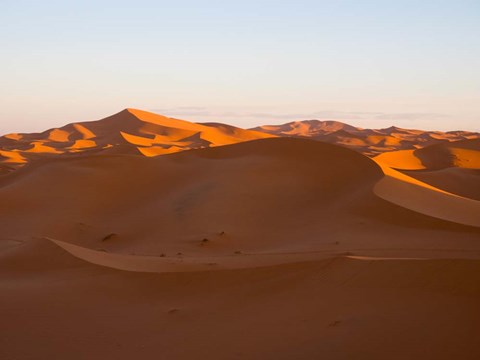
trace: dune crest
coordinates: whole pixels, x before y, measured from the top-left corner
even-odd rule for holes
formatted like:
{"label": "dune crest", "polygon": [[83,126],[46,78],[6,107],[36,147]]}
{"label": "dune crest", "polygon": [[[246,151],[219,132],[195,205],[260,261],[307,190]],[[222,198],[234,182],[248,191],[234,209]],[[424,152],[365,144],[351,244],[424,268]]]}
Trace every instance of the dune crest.
{"label": "dune crest", "polygon": [[[244,131],[218,124],[202,125],[213,130],[198,131],[168,127],[165,118],[145,123],[127,111],[119,117],[84,126],[96,135],[89,139],[72,129],[67,143],[49,142],[44,145],[58,150],[77,145],[78,153],[50,154],[30,153],[29,164],[0,178],[0,306],[3,325],[1,355],[10,359],[60,358],[80,360],[102,358],[231,359],[370,359],[378,353],[380,358],[421,359],[478,358],[478,304],[480,297],[480,229],[477,225],[478,203],[393,169],[346,147],[303,138],[274,137],[218,146],[224,141],[245,137]],[[475,169],[449,167],[453,179],[469,174],[470,187],[475,188]],[[32,141],[28,139],[21,149],[28,150]],[[204,148],[183,150],[196,144]],[[83,147],[95,143],[95,149]]]}
{"label": "dune crest", "polygon": [[413,150],[436,144],[449,143],[449,142],[472,139],[480,139],[480,133],[469,132],[465,131],[453,131],[447,132],[418,130],[414,129],[404,129],[394,126],[383,129],[364,129],[336,121],[305,120],[291,122],[280,125],[266,125],[253,128],[253,130],[260,131],[278,136],[283,136],[304,137],[316,140],[332,143],[350,148],[372,157],[384,153],[401,150]]}
{"label": "dune crest", "polygon": [[[384,129],[363,129],[337,121],[325,121],[313,120],[297,121],[279,125],[266,125],[247,130],[221,123],[196,123],[168,117],[137,109],[129,108],[101,120],[74,123],[40,133],[28,134],[8,134],[0,138],[0,151],[18,153],[19,156],[0,157],[0,164],[9,165],[3,168],[11,171],[33,161],[54,156],[65,156],[78,155],[84,152],[101,154],[106,151],[109,153],[139,155],[152,157],[187,150],[209,147],[221,146],[270,137],[301,137],[336,144],[355,150],[369,156],[380,156],[383,163],[409,170],[430,168],[431,164],[425,164],[421,157],[432,157],[421,150],[435,143],[444,147],[443,165],[434,165],[439,167],[452,166],[475,169],[480,168],[480,162],[475,149],[471,149],[467,146],[448,146],[451,142],[474,141],[480,138],[480,134],[462,131],[445,132],[404,129],[392,126]],[[449,157],[454,160],[444,160]]]}
{"label": "dune crest", "polygon": [[185,272],[210,271],[232,269],[240,269],[273,266],[277,265],[322,259],[338,255],[334,253],[311,252],[297,253],[236,254],[219,256],[169,256],[132,255],[112,253],[90,249],[62,241],[46,237],[45,239],[55,244],[72,255],[80,259],[90,263],[114,269],[135,272],[167,273],[176,272]]}
{"label": "dune crest", "polygon": [[54,156],[68,156],[82,153],[86,150],[90,153],[102,153],[107,148],[109,152],[124,153],[149,156],[156,156],[186,150],[214,146],[226,145],[256,139],[272,137],[272,135],[221,124],[199,124],[177,119],[170,118],[145,111],[129,108],[104,119],[71,124],[58,128],[35,134],[10,134],[0,137],[0,151],[10,155],[0,158],[0,163],[9,164],[11,169],[20,167],[27,163]]}
{"label": "dune crest", "polygon": [[398,205],[420,213],[441,219],[471,226],[480,227],[480,201],[453,194],[423,182],[386,166],[381,166],[386,176],[374,186],[375,194],[384,199]]}
{"label": "dune crest", "polygon": [[375,161],[385,168],[397,169],[394,178],[398,176],[400,172],[412,179],[416,179],[424,184],[426,183],[430,186],[460,196],[470,198],[476,200],[480,200],[480,196],[478,184],[480,180],[480,140],[476,139],[464,140],[438,144],[415,150],[403,150],[385,153],[379,155],[373,158]]}

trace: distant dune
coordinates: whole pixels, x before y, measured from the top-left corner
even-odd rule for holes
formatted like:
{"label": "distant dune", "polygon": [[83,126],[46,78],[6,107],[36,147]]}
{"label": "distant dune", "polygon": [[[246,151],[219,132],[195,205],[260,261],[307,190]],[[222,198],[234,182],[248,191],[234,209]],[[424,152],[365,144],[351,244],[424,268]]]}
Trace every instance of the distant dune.
{"label": "distant dune", "polygon": [[151,157],[187,150],[231,144],[257,139],[272,137],[301,137],[335,144],[350,148],[369,156],[400,150],[414,150],[436,144],[445,144],[462,140],[480,139],[480,133],[461,131],[442,132],[405,129],[394,127],[383,129],[362,129],[337,121],[308,120],[292,122],[281,125],[266,125],[248,130],[221,123],[194,123],[183,120],[175,119],[136,109],[126,109],[116,114],[101,120],[74,123],[58,128],[47,130],[41,133],[22,134],[16,133],[0,136],[0,174],[9,172],[30,162],[47,157],[66,156],[88,153],[121,153]]}
{"label": "distant dune", "polygon": [[191,149],[231,144],[256,139],[271,137],[271,135],[221,124],[213,124],[209,126],[171,118],[136,109],[126,109],[116,114],[101,120],[75,123],[56,129],[51,129],[41,133],[27,134],[10,134],[0,137],[0,163],[4,169],[12,169],[34,160],[41,158],[63,155],[70,156],[80,153],[127,153],[148,156],[156,156]]}
{"label": "distant dune", "polygon": [[335,121],[306,120],[292,122],[281,125],[265,125],[251,129],[278,136],[283,136],[304,137],[340,145],[351,148],[369,156],[374,156],[386,152],[422,148],[430,145],[462,140],[475,139],[480,139],[480,133],[461,131],[452,131],[448,132],[417,130],[413,129],[404,129],[393,126],[385,129],[364,129],[352,126],[341,122]]}
{"label": "distant dune", "polygon": [[69,359],[133,358],[198,359],[479,359],[480,285],[480,142],[476,134],[463,132],[445,133],[398,129],[366,130],[335,122],[306,121],[246,130],[219,123],[196,124],[129,108],[103,120],[71,124],[37,134],[12,134],[0,137],[0,315],[4,326],[0,327],[0,358],[11,359],[56,358]]}

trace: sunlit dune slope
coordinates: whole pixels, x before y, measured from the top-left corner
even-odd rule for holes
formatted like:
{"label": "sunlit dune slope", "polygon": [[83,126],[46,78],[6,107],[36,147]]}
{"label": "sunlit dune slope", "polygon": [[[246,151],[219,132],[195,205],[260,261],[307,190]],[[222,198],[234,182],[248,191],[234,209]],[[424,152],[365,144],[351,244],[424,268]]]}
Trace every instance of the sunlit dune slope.
{"label": "sunlit dune slope", "polygon": [[[0,225],[3,237],[24,240],[45,236],[91,248],[132,255],[173,256],[231,256],[247,254],[329,251],[339,252],[362,248],[365,253],[420,246],[427,250],[432,244],[440,248],[447,237],[454,235],[459,243],[472,240],[472,234],[480,235],[480,230],[426,216],[384,201],[373,194],[374,185],[383,178],[382,170],[370,159],[354,151],[339,146],[308,140],[284,138],[272,138],[219,147],[195,150],[151,158],[126,155],[109,155],[51,159],[32,164],[2,178],[0,182]],[[417,233],[424,234],[419,240]]]}
{"label": "sunlit dune slope", "polygon": [[[451,193],[476,200],[480,200],[480,188],[479,184],[480,178],[480,139],[469,139],[460,141],[438,144],[415,150],[407,150],[384,153],[375,157],[374,160],[383,166],[395,169],[412,178],[414,178],[437,188]],[[476,216],[480,219],[480,214]]]}
{"label": "sunlit dune slope", "polygon": [[223,145],[261,138],[271,137],[271,135],[220,124],[203,125],[166,117],[148,112],[134,109],[126,109],[114,115],[101,120],[70,124],[60,128],[48,130],[42,133],[28,134],[10,134],[0,138],[0,163],[10,164],[10,167],[19,167],[28,162],[47,157],[58,156],[69,156],[81,153],[97,153],[105,151],[119,153],[123,151],[127,153],[148,156],[155,156],[190,149]]}
{"label": "sunlit dune slope", "polygon": [[480,169],[480,139],[471,139],[467,140],[438,144],[417,150],[415,154],[426,168],[431,169],[440,169],[450,167],[457,167],[471,169]]}
{"label": "sunlit dune slope", "polygon": [[480,169],[480,139],[470,139],[465,140],[436,144],[415,150],[407,150],[383,153],[375,157],[376,160],[384,164],[399,170],[420,170],[425,169],[434,170],[443,169],[451,167],[456,167],[470,169]]}
{"label": "sunlit dune slope", "polygon": [[[376,184],[374,190],[377,195],[386,200],[409,209],[434,217],[454,222],[472,226],[480,227],[480,201],[465,197],[462,197],[433,186],[391,168],[380,163],[386,176]],[[465,190],[470,193],[475,190]]]}
{"label": "sunlit dune slope", "polygon": [[[191,149],[220,146],[269,137],[294,137],[307,138],[343,146],[370,156],[401,150],[406,150],[401,156],[404,160],[410,158],[409,162],[403,161],[407,169],[420,169],[425,161],[417,156],[429,158],[436,156],[426,153],[417,154],[417,150],[435,144],[448,146],[449,142],[468,141],[480,138],[480,134],[463,131],[440,132],[398,128],[394,126],[383,129],[364,129],[336,121],[303,120],[279,125],[266,125],[248,130],[221,123],[197,123],[171,118],[145,111],[129,108],[109,117],[99,120],[73,123],[62,127],[48,130],[41,133],[22,134],[14,133],[0,137],[0,157],[1,173],[6,173],[33,161],[41,159],[62,156],[74,156],[87,153],[91,154],[105,152],[118,154],[123,153],[142,156],[153,157]],[[460,147],[446,150],[434,160],[436,166],[446,166],[454,155],[461,167],[480,168],[478,162],[468,163],[461,159],[472,158],[472,149]],[[388,155],[384,160],[392,163],[396,162],[395,155]]]}
{"label": "sunlit dune slope", "polygon": [[404,129],[394,126],[382,129],[364,129],[336,121],[305,120],[287,123],[280,125],[265,125],[251,129],[278,136],[304,137],[326,142],[332,143],[350,148],[369,156],[373,156],[387,152],[401,150],[414,150],[418,148],[422,148],[433,144],[470,139],[476,139],[480,138],[480,134],[466,131],[453,131],[447,132],[418,130],[412,129]]}

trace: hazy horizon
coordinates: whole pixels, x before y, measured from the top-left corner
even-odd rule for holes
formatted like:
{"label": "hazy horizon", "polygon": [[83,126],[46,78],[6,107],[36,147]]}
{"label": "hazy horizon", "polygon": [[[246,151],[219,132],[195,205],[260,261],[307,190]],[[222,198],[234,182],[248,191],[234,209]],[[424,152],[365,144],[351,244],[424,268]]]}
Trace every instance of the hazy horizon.
{"label": "hazy horizon", "polygon": [[134,4],[124,1],[81,2],[61,1],[4,1],[0,16],[3,36],[1,42],[5,54],[0,60],[2,80],[0,115],[0,133],[41,131],[73,122],[95,120],[114,114],[128,106],[196,122],[223,122],[245,128],[305,119],[336,120],[367,128],[384,128],[392,125],[429,130],[480,130],[480,74],[477,69],[480,56],[480,3],[473,1],[371,2],[337,1],[300,1],[295,3],[266,1],[223,2],[215,1],[196,2],[189,0],[172,3],[161,1],[139,1]]}

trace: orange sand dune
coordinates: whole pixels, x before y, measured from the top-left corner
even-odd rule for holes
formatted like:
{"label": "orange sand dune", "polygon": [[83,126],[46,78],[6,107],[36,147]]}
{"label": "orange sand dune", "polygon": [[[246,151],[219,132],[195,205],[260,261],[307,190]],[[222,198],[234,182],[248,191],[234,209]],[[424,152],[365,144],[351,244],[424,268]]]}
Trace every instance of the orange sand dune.
{"label": "orange sand dune", "polygon": [[374,157],[374,160],[389,167],[397,169],[408,170],[413,170],[426,169],[419,157],[415,156],[415,150],[411,149],[409,150],[401,150],[383,153],[378,155]]}
{"label": "orange sand dune", "polygon": [[61,151],[59,151],[52,147],[46,145],[41,141],[35,141],[31,143],[31,148],[25,151],[26,152],[39,153],[61,153]]}
{"label": "orange sand dune", "polygon": [[[473,359],[479,359],[478,335],[480,328],[480,231],[478,201],[459,196],[383,165],[351,149],[318,141],[296,138],[266,138],[220,146],[224,142],[258,135],[217,124],[199,125],[194,134],[182,137],[191,125],[142,113],[135,117],[129,110],[118,117],[81,125],[96,135],[89,139],[71,127],[67,148],[79,141],[94,141],[97,147],[74,154],[41,155],[17,170],[0,177],[0,311],[0,357],[7,359],[63,358],[68,359],[236,359]],[[147,152],[171,149],[163,143],[168,132],[175,140],[208,147],[156,156]],[[153,141],[150,146],[130,144],[119,131]]]}
{"label": "orange sand dune", "polygon": [[480,201],[455,195],[447,192],[392,169],[384,166],[383,169],[386,176],[376,184],[374,190],[377,195],[386,200],[409,209],[434,217],[462,224],[480,227]]}
{"label": "orange sand dune", "polygon": [[369,156],[373,156],[392,151],[422,148],[433,144],[470,139],[480,139],[480,133],[476,133],[461,131],[444,132],[434,131],[427,131],[411,129],[404,129],[393,126],[385,129],[364,129],[356,127],[336,121],[305,120],[307,121],[297,121],[279,125],[265,125],[251,129],[278,136],[304,137],[340,145],[351,148],[364,154]]}
{"label": "orange sand dune", "polygon": [[94,133],[83,125],[81,124],[72,124],[73,129],[77,131],[81,136],[81,139],[84,140],[88,140],[96,137],[96,134]]}
{"label": "orange sand dune", "polygon": [[[412,208],[425,210],[427,214],[444,218],[456,219],[469,217],[459,222],[474,224],[480,219],[479,212],[477,208],[480,197],[478,170],[480,169],[480,140],[476,139],[438,144],[415,150],[404,150],[380,154],[374,158],[390,175],[384,182],[395,183],[395,189],[399,186],[398,179],[411,179],[406,182],[415,186],[403,184],[403,187],[408,186],[406,193],[398,188],[397,191],[382,191],[383,195],[391,198],[395,203]],[[410,201],[408,196],[418,191],[427,196],[423,201],[423,205],[416,200]],[[447,196],[422,189],[427,188],[446,192],[453,196]],[[468,206],[464,206],[456,194],[467,199]],[[427,192],[434,195],[436,200],[428,200]],[[404,176],[398,172],[387,168],[396,169],[403,172]],[[469,215],[467,209],[474,211]]]}
{"label": "orange sand dune", "polygon": [[99,150],[112,147],[119,147],[115,151],[119,153],[124,150],[128,153],[134,153],[138,155],[156,156],[177,151],[206,147],[224,145],[262,138],[273,137],[271,135],[221,124],[212,124],[208,125],[192,123],[187,121],[170,118],[144,111],[133,109],[127,109],[119,113],[101,120],[70,124],[62,127],[35,134],[10,134],[0,138],[0,151],[8,152],[15,151],[21,157],[8,157],[9,164],[14,162],[16,158],[24,160],[15,162],[17,166],[36,160],[43,155],[48,156],[52,154],[66,155],[77,154],[86,151]]}
{"label": "orange sand dune", "polygon": [[69,139],[70,133],[66,131],[58,129],[55,129],[51,130],[49,135],[48,138],[50,141],[57,142],[65,142],[69,141]]}
{"label": "orange sand dune", "polygon": [[138,146],[138,151],[145,156],[150,157],[151,157],[168,154],[182,151],[184,149],[180,147],[176,146],[163,147],[159,146],[142,147]]}
{"label": "orange sand dune", "polygon": [[26,163],[26,159],[17,151],[1,151],[0,149],[0,159],[4,159],[5,160],[0,160],[2,163],[7,164],[11,163],[16,164]]}
{"label": "orange sand dune", "polygon": [[415,150],[398,151],[380,154],[375,159],[384,164],[397,169],[404,170],[413,170],[428,169],[433,170],[442,169],[450,167],[457,167],[471,169],[480,169],[480,139],[471,139],[438,144]]}
{"label": "orange sand dune", "polygon": [[[416,213],[438,216],[409,204],[402,204],[406,209],[377,198],[372,190],[384,176],[381,169],[372,160],[351,150],[324,143],[301,139],[273,138],[208,149],[202,149],[152,158],[127,155],[99,155],[53,159],[26,167],[1,180],[0,195],[4,201],[0,205],[0,216],[3,235],[10,238],[24,239],[46,236],[88,247],[129,254],[173,255],[179,253],[195,256],[231,255],[237,252],[279,252],[356,249],[373,249],[404,248],[411,241],[416,244],[423,243],[426,249],[432,243],[443,242],[444,232],[455,234],[458,244],[472,239],[471,231],[479,232],[452,222],[479,226],[475,220],[476,203],[459,197],[458,206],[466,205],[463,217],[439,217],[453,222],[444,221]],[[415,239],[418,229],[429,236],[421,240]],[[388,192],[395,188],[395,183],[386,187]],[[114,233],[108,241],[103,239]]]}
{"label": "orange sand dune", "polygon": [[270,253],[244,254],[237,254],[218,256],[193,256],[186,257],[182,256],[166,257],[143,255],[130,255],[109,253],[104,251],[94,250],[50,238],[44,239],[52,242],[76,257],[90,263],[114,269],[137,272],[169,273],[174,272],[215,271],[229,269],[237,269],[257,267],[261,267],[316,260],[332,257],[332,252],[310,252]]}
{"label": "orange sand dune", "polygon": [[[113,151],[118,154],[122,152],[152,157],[192,149],[220,146],[269,137],[302,137],[344,146],[370,156],[401,150],[413,150],[425,148],[433,144],[446,145],[463,140],[474,141],[480,139],[480,134],[461,131],[446,132],[414,130],[391,127],[384,129],[363,129],[336,121],[323,121],[313,120],[297,121],[280,125],[267,125],[248,130],[220,123],[194,123],[164,116],[141,110],[129,108],[109,117],[100,120],[75,123],[38,133],[26,134],[10,134],[0,137],[0,151],[16,151],[25,161],[14,162],[10,157],[11,170],[45,156],[50,157],[54,154],[61,156],[97,151],[112,147],[119,147]],[[450,166],[449,160],[445,160],[449,156],[456,159],[454,165],[469,168],[480,168],[480,161],[464,160],[478,157],[475,149],[451,147],[447,155],[440,155],[441,167]],[[431,166],[427,165],[418,166],[421,157],[432,158],[427,152],[415,153],[409,161],[408,169],[418,169]],[[387,155],[383,162],[393,163],[398,162],[397,155]]]}
{"label": "orange sand dune", "polygon": [[85,139],[74,140],[76,141],[74,143],[69,149],[73,151],[78,151],[82,149],[93,148],[97,147],[97,143],[95,141],[86,139]]}
{"label": "orange sand dune", "polygon": [[22,139],[22,135],[20,134],[14,133],[10,133],[12,134],[8,134],[4,135],[5,140],[6,139],[9,139],[17,141]]}
{"label": "orange sand dune", "polygon": [[480,262],[476,260],[448,259],[440,260],[392,260],[374,261],[335,257],[315,261],[248,269],[154,274],[125,272],[96,266],[77,259],[51,244],[44,241],[12,245],[0,252],[0,312],[4,326],[0,327],[2,357],[7,359],[66,358],[74,360],[107,358],[124,359],[146,359],[158,357],[169,359],[228,359],[234,357],[249,359],[408,359],[477,359],[479,355],[478,340],[480,286]]}

